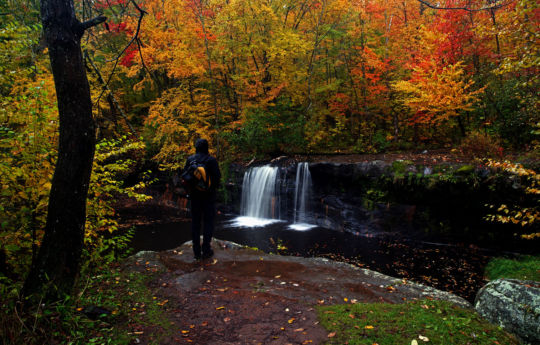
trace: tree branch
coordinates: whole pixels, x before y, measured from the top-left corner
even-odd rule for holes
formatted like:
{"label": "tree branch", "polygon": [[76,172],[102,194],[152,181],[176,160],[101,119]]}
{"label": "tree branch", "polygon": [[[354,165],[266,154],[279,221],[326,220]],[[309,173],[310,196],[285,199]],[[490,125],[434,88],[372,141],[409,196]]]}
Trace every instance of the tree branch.
{"label": "tree branch", "polygon": [[433,9],[440,10],[462,10],[470,12],[477,12],[487,10],[492,10],[500,8],[505,6],[515,1],[516,0],[512,0],[505,2],[500,3],[498,4],[496,0],[492,5],[484,7],[479,8],[463,7],[443,7],[435,5],[427,1],[423,0],[418,0],[419,2],[428,7]]}
{"label": "tree branch", "polygon": [[101,15],[101,16],[96,17],[87,21],[80,23],[79,27],[83,32],[90,28],[100,24],[106,21],[107,19],[107,17]]}

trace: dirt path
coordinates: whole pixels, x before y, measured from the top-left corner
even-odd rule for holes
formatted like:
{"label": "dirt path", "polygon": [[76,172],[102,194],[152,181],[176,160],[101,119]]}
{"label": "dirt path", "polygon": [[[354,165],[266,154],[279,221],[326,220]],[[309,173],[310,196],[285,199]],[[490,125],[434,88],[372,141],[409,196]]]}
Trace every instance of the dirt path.
{"label": "dirt path", "polygon": [[[198,263],[193,260],[190,243],[185,244],[174,250],[162,252],[142,252],[128,260],[127,269],[143,271],[149,267],[157,268],[161,272],[151,284],[160,299],[167,300],[166,313],[177,332],[162,337],[159,344],[218,344],[223,345],[266,344],[322,344],[329,335],[318,323],[315,306],[325,304],[370,302],[397,303],[416,299],[429,298],[450,300],[465,307],[469,306],[468,302],[451,294],[342,263],[321,259],[271,255],[223,241],[214,241],[215,257]],[[146,344],[150,340],[142,338],[140,344]],[[148,328],[143,334],[152,334],[152,330]]]}

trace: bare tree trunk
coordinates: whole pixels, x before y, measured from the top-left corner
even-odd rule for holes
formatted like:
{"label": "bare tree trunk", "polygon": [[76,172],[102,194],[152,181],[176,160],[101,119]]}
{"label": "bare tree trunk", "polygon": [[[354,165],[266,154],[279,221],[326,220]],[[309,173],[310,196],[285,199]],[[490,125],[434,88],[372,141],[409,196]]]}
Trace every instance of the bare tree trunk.
{"label": "bare tree trunk", "polygon": [[50,302],[71,292],[80,269],[80,262],[83,245],[87,195],[95,148],[95,126],[92,116],[92,106],[89,86],[83,62],[80,41],[86,29],[106,21],[105,17],[98,17],[83,23],[79,22],[75,16],[73,0],[41,0],[41,16],[45,37],[49,50],[50,60],[55,83],[59,113],[59,138],[58,157],[52,182],[44,237],[38,254],[23,287],[23,296],[41,295]]}

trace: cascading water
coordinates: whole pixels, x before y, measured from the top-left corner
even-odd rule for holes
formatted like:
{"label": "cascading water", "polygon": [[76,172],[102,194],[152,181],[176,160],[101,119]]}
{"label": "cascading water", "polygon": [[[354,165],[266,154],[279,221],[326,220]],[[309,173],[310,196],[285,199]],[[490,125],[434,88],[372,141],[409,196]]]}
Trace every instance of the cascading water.
{"label": "cascading water", "polygon": [[235,219],[233,226],[263,226],[274,222],[279,221],[280,199],[278,176],[279,169],[277,167],[265,166],[260,167],[255,167],[250,169],[245,173],[242,188],[241,211],[241,216]]}
{"label": "cascading water", "polygon": [[305,162],[298,163],[296,175],[295,185],[294,208],[294,223],[289,228],[296,230],[307,230],[316,226],[314,225],[308,224],[309,213],[310,209],[312,183],[311,176],[309,169],[309,164]]}

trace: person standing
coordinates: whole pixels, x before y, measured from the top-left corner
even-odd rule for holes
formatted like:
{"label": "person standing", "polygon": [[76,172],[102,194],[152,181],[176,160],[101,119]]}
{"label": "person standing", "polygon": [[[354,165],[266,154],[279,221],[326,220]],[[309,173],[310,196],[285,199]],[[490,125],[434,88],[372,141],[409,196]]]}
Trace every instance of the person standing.
{"label": "person standing", "polygon": [[[195,146],[196,153],[188,158],[184,168],[184,173],[193,163],[204,167],[205,178],[208,179],[207,186],[207,190],[201,190],[197,188],[190,188],[191,211],[192,223],[191,227],[194,255],[196,260],[209,258],[214,255],[211,245],[212,235],[213,237],[216,210],[215,203],[216,205],[217,189],[220,183],[221,174],[217,160],[209,154],[207,139],[196,139]],[[201,222],[203,225],[203,237],[202,248],[200,242]]]}

